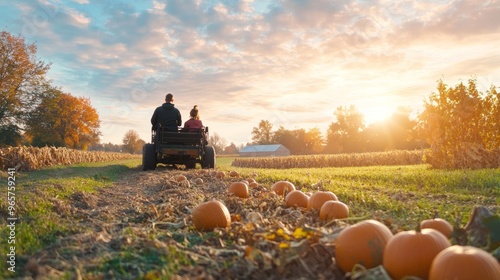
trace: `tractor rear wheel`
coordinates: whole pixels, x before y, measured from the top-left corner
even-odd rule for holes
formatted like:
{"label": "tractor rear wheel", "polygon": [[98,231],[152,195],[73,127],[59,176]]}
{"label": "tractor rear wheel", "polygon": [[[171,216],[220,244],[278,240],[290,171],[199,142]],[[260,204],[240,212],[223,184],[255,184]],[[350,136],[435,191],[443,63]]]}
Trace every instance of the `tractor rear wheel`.
{"label": "tractor rear wheel", "polygon": [[151,170],[155,170],[156,168],[157,163],[156,156],[155,145],[153,144],[146,144],[143,146],[142,157],[142,168],[144,171]]}
{"label": "tractor rear wheel", "polygon": [[205,153],[202,159],[202,167],[203,169],[207,169],[214,168],[215,166],[215,151],[213,147],[208,145],[204,147]]}

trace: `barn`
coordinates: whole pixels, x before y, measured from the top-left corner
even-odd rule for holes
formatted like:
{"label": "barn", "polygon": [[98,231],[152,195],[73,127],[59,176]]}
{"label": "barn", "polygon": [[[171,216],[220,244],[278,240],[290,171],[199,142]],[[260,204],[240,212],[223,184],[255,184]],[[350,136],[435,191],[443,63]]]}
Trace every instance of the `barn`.
{"label": "barn", "polygon": [[269,145],[248,145],[243,148],[239,151],[239,155],[242,157],[255,157],[276,156],[287,156],[291,154],[289,149],[288,149],[284,146],[280,144],[273,144]]}

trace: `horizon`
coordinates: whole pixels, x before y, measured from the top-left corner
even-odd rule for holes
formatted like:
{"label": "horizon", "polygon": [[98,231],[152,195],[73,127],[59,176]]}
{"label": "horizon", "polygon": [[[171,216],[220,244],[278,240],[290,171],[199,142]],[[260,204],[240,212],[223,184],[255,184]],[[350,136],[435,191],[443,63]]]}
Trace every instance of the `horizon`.
{"label": "horizon", "polygon": [[20,2],[0,2],[0,26],[2,30],[24,37],[27,43],[35,43],[38,49],[37,58],[52,65],[47,75],[54,85],[75,96],[89,98],[93,107],[98,111],[101,122],[101,143],[122,144],[122,138],[128,130],[135,130],[146,143],[150,138],[150,119],[154,109],[162,104],[167,93],[172,93],[185,123],[192,107],[198,105],[203,123],[222,138],[238,147],[252,141],[251,131],[262,120],[268,120],[276,130],[280,125],[290,130],[318,128],[324,134],[335,118],[334,113],[337,107],[354,105],[364,117],[366,125],[389,117],[398,107],[409,107],[414,115],[423,109],[424,100],[436,89],[438,79],[451,86],[476,78],[479,91],[484,92],[500,80],[500,18],[500,1],[406,1],[399,3],[380,1],[250,1],[183,1],[179,0],[106,2],[91,0],[28,0]]}

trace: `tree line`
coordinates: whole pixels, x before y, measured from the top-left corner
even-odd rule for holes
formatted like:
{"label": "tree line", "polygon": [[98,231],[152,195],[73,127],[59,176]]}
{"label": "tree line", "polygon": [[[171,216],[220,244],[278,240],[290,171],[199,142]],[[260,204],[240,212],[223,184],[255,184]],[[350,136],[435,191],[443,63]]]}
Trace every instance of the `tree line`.
{"label": "tree line", "polygon": [[417,120],[410,118],[411,110],[408,108],[400,107],[386,120],[374,123],[366,126],[362,113],[353,105],[347,107],[343,106],[337,108],[333,115],[334,119],[329,126],[325,138],[318,128],[289,130],[281,125],[277,130],[273,130],[273,124],[266,120],[261,120],[258,126],[253,128],[252,133],[253,144],[281,144],[288,148],[292,154],[346,153],[367,152],[373,152],[391,150],[408,150],[425,147],[427,145],[417,136]]}
{"label": "tree line", "polygon": [[282,144],[294,154],[345,153],[371,152],[393,150],[428,149],[424,160],[436,167],[445,168],[467,168],[500,167],[500,94],[494,84],[484,93],[479,91],[476,79],[470,79],[467,83],[461,82],[454,87],[446,85],[440,79],[437,86],[437,92],[433,92],[424,101],[424,111],[415,118],[410,118],[411,112],[410,108],[400,107],[387,120],[366,126],[362,115],[355,106],[343,107],[338,107],[333,114],[335,118],[329,126],[325,138],[318,128],[288,130],[281,125],[277,130],[273,130],[273,124],[266,120],[261,120],[257,127],[252,128],[252,144]]}

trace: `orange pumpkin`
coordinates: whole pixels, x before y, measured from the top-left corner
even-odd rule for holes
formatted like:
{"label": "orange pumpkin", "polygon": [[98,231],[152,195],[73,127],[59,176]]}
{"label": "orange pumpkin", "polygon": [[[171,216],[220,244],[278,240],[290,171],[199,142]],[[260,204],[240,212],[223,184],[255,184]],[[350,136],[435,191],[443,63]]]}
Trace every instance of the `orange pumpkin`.
{"label": "orange pumpkin", "polygon": [[332,200],[337,201],[338,199],[336,195],[333,192],[329,191],[317,191],[313,193],[309,199],[309,202],[307,208],[310,209],[315,209],[320,210],[323,205],[326,201]]}
{"label": "orange pumpkin", "polygon": [[249,185],[250,188],[254,188],[258,186],[258,183],[256,182],[250,182]]}
{"label": "orange pumpkin", "polygon": [[430,268],[433,260],[438,253],[451,246],[449,240],[440,232],[434,229],[427,228],[419,231],[413,230],[399,232],[390,239],[385,248],[384,252],[383,265],[389,274],[394,279],[400,279],[411,276],[423,279],[427,279],[429,274]]}
{"label": "orange pumpkin", "polygon": [[248,185],[243,182],[232,182],[229,187],[227,192],[241,198],[248,198],[249,196],[249,190]]}
{"label": "orange pumpkin", "polygon": [[379,221],[373,220],[365,220],[355,224],[344,228],[339,234],[335,242],[335,256],[338,267],[345,272],[350,272],[357,263],[368,269],[373,268],[382,264],[384,248],[389,240],[393,235],[389,228]]}
{"label": "orange pumpkin", "polygon": [[309,198],[306,194],[299,190],[294,190],[290,192],[285,196],[285,205],[288,207],[301,207],[306,208],[308,203]]}
{"label": "orange pumpkin", "polygon": [[183,175],[176,175],[175,177],[174,175],[174,180],[179,183],[185,180],[187,180],[187,177]]}
{"label": "orange pumpkin", "polygon": [[443,219],[439,218],[436,218],[432,219],[428,219],[421,221],[420,226],[421,229],[428,228],[432,228],[438,230],[448,238],[450,238],[452,233],[453,229],[452,225],[447,221]]}
{"label": "orange pumpkin", "polygon": [[215,177],[218,179],[222,179],[226,177],[226,173],[225,175],[224,171],[218,171],[215,173]]}
{"label": "orange pumpkin", "polygon": [[229,227],[231,223],[231,219],[230,214],[226,206],[222,202],[215,200],[206,202],[199,205],[194,208],[192,214],[193,222],[196,229],[200,231],[204,230],[209,231],[219,227],[224,228]]}
{"label": "orange pumpkin", "polygon": [[323,205],[320,210],[319,215],[320,219],[323,220],[328,221],[334,219],[340,219],[347,218],[349,215],[349,209],[347,205],[342,202],[334,200],[327,200]]}
{"label": "orange pumpkin", "polygon": [[482,249],[470,246],[464,246],[454,245],[440,252],[434,259],[431,266],[429,276],[429,280],[448,279],[457,279],[455,280],[467,279],[496,280],[500,279],[500,265],[496,259],[490,254]]}
{"label": "orange pumpkin", "polygon": [[246,181],[249,182],[250,185],[252,182],[256,182],[257,181],[253,178],[247,178]]}
{"label": "orange pumpkin", "polygon": [[271,190],[275,192],[278,196],[282,196],[286,193],[284,192],[288,193],[296,189],[292,182],[286,181],[278,181],[273,184]]}
{"label": "orange pumpkin", "polygon": [[233,170],[234,171],[230,171],[229,176],[232,177],[238,177],[239,175],[239,173],[238,172]]}
{"label": "orange pumpkin", "polygon": [[197,172],[199,176],[201,176],[209,174],[209,171],[205,169],[201,169]]}

